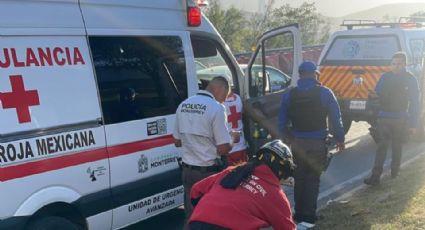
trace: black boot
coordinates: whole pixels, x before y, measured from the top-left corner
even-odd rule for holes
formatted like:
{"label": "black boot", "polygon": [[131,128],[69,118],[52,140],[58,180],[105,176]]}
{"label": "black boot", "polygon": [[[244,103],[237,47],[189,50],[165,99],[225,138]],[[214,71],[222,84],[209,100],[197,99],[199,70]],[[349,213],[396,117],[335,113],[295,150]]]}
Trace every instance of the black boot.
{"label": "black boot", "polygon": [[373,186],[378,185],[380,182],[380,178],[377,176],[373,176],[373,175],[369,177],[364,179],[364,183],[368,185]]}
{"label": "black boot", "polygon": [[398,171],[391,171],[391,178],[394,179],[397,177],[398,177],[399,173]]}

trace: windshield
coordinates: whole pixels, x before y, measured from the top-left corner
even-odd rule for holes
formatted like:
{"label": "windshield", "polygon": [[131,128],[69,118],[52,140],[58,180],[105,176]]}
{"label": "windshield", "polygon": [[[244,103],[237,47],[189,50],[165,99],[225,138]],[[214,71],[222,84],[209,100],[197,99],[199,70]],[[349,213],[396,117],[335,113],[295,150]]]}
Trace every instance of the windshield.
{"label": "windshield", "polygon": [[384,35],[382,36],[341,36],[335,38],[327,52],[325,57],[322,61],[321,65],[332,64],[339,65],[343,64],[348,65],[363,65],[361,64],[387,65],[390,63],[392,55],[400,49],[399,41],[395,35]]}

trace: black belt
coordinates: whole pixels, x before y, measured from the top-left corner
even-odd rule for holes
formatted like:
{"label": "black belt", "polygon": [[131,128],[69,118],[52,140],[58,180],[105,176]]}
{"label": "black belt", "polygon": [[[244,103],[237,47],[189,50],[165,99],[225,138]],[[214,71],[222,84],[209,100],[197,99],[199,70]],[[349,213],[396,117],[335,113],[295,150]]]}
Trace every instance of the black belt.
{"label": "black belt", "polygon": [[218,172],[222,169],[220,167],[216,165],[210,166],[197,166],[189,165],[183,162],[182,165],[185,168],[187,168],[191,170],[203,171],[206,172]]}

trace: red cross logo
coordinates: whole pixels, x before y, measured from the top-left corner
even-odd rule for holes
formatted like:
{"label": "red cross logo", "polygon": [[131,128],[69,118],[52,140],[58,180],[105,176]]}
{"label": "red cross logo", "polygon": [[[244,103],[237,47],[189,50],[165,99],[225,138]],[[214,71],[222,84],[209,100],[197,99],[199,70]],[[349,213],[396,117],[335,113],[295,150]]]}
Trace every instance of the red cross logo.
{"label": "red cross logo", "polygon": [[40,105],[39,98],[37,90],[30,90],[26,91],[24,85],[22,75],[10,75],[9,77],[11,84],[12,88],[12,92],[0,93],[0,99],[3,109],[15,108],[17,113],[19,123],[31,122],[31,117],[29,109],[30,106]]}
{"label": "red cross logo", "polygon": [[232,125],[232,129],[234,129],[238,127],[238,121],[241,120],[242,115],[241,112],[237,112],[236,107],[237,106],[233,106],[235,105],[229,107],[230,111],[230,113],[227,118],[229,123],[233,124]]}

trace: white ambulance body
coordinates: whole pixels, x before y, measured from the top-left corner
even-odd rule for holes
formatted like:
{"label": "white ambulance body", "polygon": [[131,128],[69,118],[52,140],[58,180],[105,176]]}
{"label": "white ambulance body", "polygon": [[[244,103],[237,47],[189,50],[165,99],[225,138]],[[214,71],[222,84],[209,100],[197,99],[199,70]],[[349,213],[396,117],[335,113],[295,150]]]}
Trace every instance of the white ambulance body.
{"label": "white ambulance body", "polygon": [[[199,82],[196,76],[195,57],[214,56],[229,67],[237,92],[246,100],[249,96],[246,91],[250,86],[245,82],[240,69],[223,40],[206,18],[200,18],[196,7],[190,2],[178,0],[33,0],[21,1],[0,1],[0,229],[53,229],[73,227],[69,229],[119,229],[183,204],[183,189],[177,159],[181,154],[181,149],[175,148],[171,134],[174,126],[176,108],[181,101],[197,92]],[[188,22],[197,25],[200,19],[200,26],[188,26]],[[251,98],[252,103],[260,104]]]}

